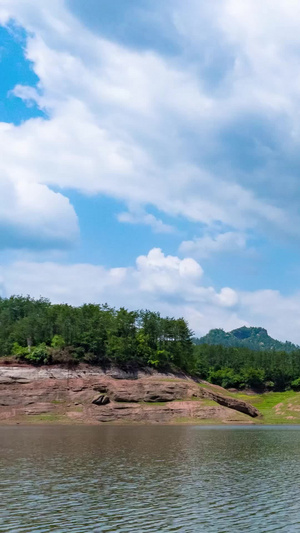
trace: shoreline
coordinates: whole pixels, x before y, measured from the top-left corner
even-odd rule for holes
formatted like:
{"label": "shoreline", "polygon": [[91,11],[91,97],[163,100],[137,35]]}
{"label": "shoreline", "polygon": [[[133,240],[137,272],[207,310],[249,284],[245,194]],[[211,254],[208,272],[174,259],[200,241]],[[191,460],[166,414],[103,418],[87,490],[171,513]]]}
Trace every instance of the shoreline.
{"label": "shoreline", "polygon": [[256,394],[250,391],[238,392],[229,391],[207,382],[197,382],[188,376],[159,372],[149,369],[127,372],[116,367],[106,369],[84,365],[72,369],[59,366],[51,366],[36,367],[29,365],[0,365],[0,426],[57,426],[133,425],[187,425],[208,426],[213,425],[224,427],[231,425],[244,426],[288,425],[292,427],[300,423],[300,393],[290,392]]}
{"label": "shoreline", "polygon": [[61,427],[84,428],[88,428],[121,427],[183,427],[190,426],[207,428],[211,427],[220,428],[243,428],[247,429],[272,428],[300,428],[300,423],[282,423],[272,424],[265,422],[260,423],[228,422],[229,423],[219,422],[213,419],[212,419],[205,421],[194,420],[183,422],[178,422],[174,421],[167,423],[164,422],[160,423],[134,422],[130,421],[100,423],[96,422],[84,423],[85,422],[62,421],[60,422],[56,420],[52,422],[46,421],[35,421],[29,422],[28,420],[19,422],[14,420],[0,421],[0,429],[8,427],[19,427],[23,428],[42,427]]}

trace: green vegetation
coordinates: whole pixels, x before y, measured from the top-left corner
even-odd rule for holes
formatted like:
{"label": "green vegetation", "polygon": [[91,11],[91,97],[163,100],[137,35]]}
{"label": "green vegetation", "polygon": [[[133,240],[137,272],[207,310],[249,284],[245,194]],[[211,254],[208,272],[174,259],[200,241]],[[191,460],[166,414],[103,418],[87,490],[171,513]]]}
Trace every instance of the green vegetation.
{"label": "green vegetation", "polygon": [[[183,318],[162,317],[157,313],[146,310],[134,311],[112,308],[107,305],[90,304],[74,307],[66,304],[54,305],[44,298],[36,300],[29,297],[16,296],[6,299],[0,299],[0,357],[13,356],[15,359],[37,365],[61,363],[71,365],[81,362],[104,366],[112,363],[124,368],[133,368],[151,366],[160,370],[178,369],[222,387],[241,390],[249,388],[258,392],[294,390],[300,390],[300,349],[289,343],[281,343],[270,338],[264,328],[242,328],[226,334],[221,330],[213,330],[197,344],[193,344],[192,332]],[[224,336],[235,337],[239,343],[248,342],[260,339],[259,349],[251,350],[243,345],[229,346],[202,343],[204,338],[220,342]],[[269,349],[262,349],[261,339],[265,339],[264,346],[270,341]],[[281,350],[277,349],[280,344]]]}
{"label": "green vegetation", "polygon": [[194,339],[194,343],[198,345],[202,344],[215,345],[220,345],[228,347],[243,347],[258,351],[259,350],[274,350],[290,352],[300,348],[290,342],[281,342],[270,337],[266,329],[259,327],[248,327],[244,326],[226,333],[223,329],[213,329],[206,335],[200,339],[196,338]]}
{"label": "green vegetation", "polygon": [[[262,417],[253,419],[252,423],[260,425],[295,424],[300,424],[300,393],[290,390],[280,392],[267,392],[260,394],[242,392],[236,392],[226,391],[226,396],[245,401],[256,407],[262,415]],[[201,383],[201,388],[205,388],[214,392],[214,386],[208,383]]]}
{"label": "green vegetation", "polygon": [[44,413],[42,414],[30,415],[30,417],[26,417],[26,422],[29,423],[66,423],[68,422],[68,418],[64,415],[62,415],[54,413]]}
{"label": "green vegetation", "polygon": [[271,424],[300,424],[300,394],[290,390],[283,392],[271,392],[258,395],[244,395],[238,394],[234,396],[245,400],[258,408],[263,417],[262,419],[256,421],[256,423]]}
{"label": "green vegetation", "polygon": [[240,389],[251,388],[258,392],[269,391],[284,391],[291,388],[296,391],[300,389],[300,348],[289,342],[284,343],[271,338],[264,328],[256,327],[249,328],[245,326],[226,333],[221,329],[213,329],[205,336],[200,339],[194,339],[195,345],[195,358],[196,364],[195,373],[210,382],[226,388],[233,388]]}
{"label": "green vegetation", "polygon": [[229,347],[209,345],[196,345],[194,351],[194,360],[195,364],[194,373],[198,376],[214,384],[227,388],[243,389],[250,388],[258,392],[269,391],[283,391],[292,388],[299,391],[300,387],[300,349],[289,352],[270,350],[261,351],[256,351],[241,347]]}
{"label": "green vegetation", "polygon": [[90,364],[105,365],[112,363],[122,367],[130,365],[163,368],[176,367],[188,372],[193,370],[193,350],[192,333],[184,319],[164,318],[158,313],[147,311],[129,311],[123,308],[119,309],[111,308],[107,305],[86,304],[80,307],[73,307],[67,304],[53,305],[46,299],[35,300],[29,297],[16,296],[6,299],[0,299],[0,358],[12,355],[19,360],[38,365],[43,364],[65,363],[74,364],[82,361]]}

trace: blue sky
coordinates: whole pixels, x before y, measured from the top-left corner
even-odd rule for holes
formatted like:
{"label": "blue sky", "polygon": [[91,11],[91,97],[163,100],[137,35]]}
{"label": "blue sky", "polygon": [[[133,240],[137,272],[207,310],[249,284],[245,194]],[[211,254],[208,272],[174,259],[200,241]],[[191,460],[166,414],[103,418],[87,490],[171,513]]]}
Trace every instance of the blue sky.
{"label": "blue sky", "polygon": [[9,122],[19,125],[21,121],[27,120],[36,116],[42,116],[45,114],[35,105],[28,107],[23,100],[13,95],[12,91],[17,84],[29,85],[35,87],[39,80],[33,69],[33,65],[24,57],[24,48],[26,45],[27,36],[25,30],[16,26],[12,22],[6,27],[0,27],[0,43],[1,71],[0,100],[0,118],[1,122]]}
{"label": "blue sky", "polygon": [[274,337],[300,342],[300,222],[299,203],[300,137],[299,120],[300,8],[294,0],[267,0],[262,4],[257,0],[167,1],[139,0],[56,0],[38,5],[32,0],[0,0],[0,261],[0,295],[20,293],[48,297],[54,301],[66,301],[78,306],[85,301],[107,302],[132,308],[147,307],[170,315],[185,316],[199,336],[215,326],[230,329],[244,324],[266,326]]}

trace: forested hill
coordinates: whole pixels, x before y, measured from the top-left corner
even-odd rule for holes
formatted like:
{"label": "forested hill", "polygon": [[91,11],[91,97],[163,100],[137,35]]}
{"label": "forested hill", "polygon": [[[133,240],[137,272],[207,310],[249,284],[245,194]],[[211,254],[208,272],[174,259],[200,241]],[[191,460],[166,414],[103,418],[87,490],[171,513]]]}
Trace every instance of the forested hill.
{"label": "forested hill", "polygon": [[212,345],[219,345],[229,347],[245,347],[254,350],[270,350],[290,352],[298,349],[299,347],[287,341],[283,342],[276,340],[269,336],[267,330],[261,327],[248,327],[244,326],[226,333],[223,329],[213,329],[206,335],[201,338],[195,338],[193,342],[197,345],[205,344]]}
{"label": "forested hill", "polygon": [[184,318],[163,317],[157,312],[145,310],[130,311],[124,308],[116,309],[104,304],[85,304],[77,308],[66,304],[54,304],[43,298],[36,300],[30,297],[14,296],[9,298],[0,298],[0,363],[29,363],[39,365],[63,364],[72,365],[81,363],[105,366],[113,365],[126,368],[139,367],[153,367],[160,370],[180,370],[193,376],[229,388],[282,391],[291,388],[300,391],[300,349],[291,343],[282,343],[271,338],[265,329],[243,327],[227,333],[220,329],[214,329],[207,335],[193,342],[193,334]]}
{"label": "forested hill", "polygon": [[104,304],[85,304],[77,308],[67,304],[52,304],[49,300],[42,298],[36,300],[30,297],[14,296],[8,298],[0,298],[0,357],[13,357],[17,360],[38,364],[77,363],[81,362],[100,365],[110,364],[151,366],[157,368],[163,368],[171,365],[190,373],[194,366],[194,348],[191,331],[183,318],[161,317],[159,313],[146,310],[130,311],[124,308],[116,309]]}

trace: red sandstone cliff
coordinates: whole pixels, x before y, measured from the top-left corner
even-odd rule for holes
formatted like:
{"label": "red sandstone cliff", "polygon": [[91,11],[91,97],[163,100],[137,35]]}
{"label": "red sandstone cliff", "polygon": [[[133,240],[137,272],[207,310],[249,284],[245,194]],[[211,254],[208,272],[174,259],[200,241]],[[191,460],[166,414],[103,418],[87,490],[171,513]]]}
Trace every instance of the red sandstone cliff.
{"label": "red sandstone cliff", "polygon": [[73,370],[58,367],[0,366],[0,423],[27,423],[31,422],[84,423],[94,424],[108,422],[112,423],[121,422],[159,423],[182,422],[248,423],[260,414],[255,408],[246,402],[229,397],[218,388],[207,389],[187,378],[161,374],[154,372],[149,373],[141,372],[134,376],[116,369],[104,373],[101,369],[93,367],[79,367]]}

